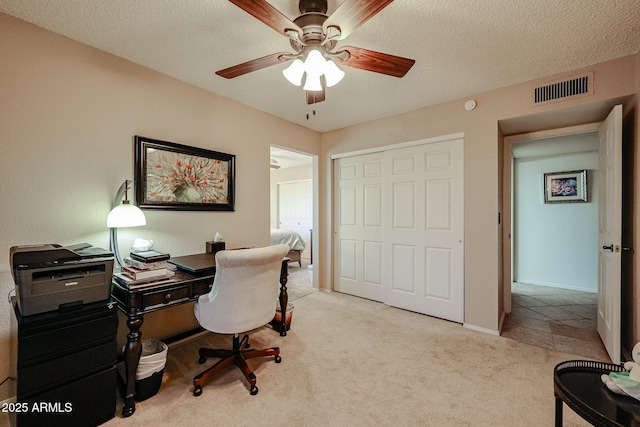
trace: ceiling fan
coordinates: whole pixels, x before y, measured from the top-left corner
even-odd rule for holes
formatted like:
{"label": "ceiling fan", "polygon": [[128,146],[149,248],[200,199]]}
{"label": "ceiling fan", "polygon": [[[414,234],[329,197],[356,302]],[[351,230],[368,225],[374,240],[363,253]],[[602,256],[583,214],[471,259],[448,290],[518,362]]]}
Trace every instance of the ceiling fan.
{"label": "ceiling fan", "polygon": [[[283,73],[288,80],[297,85],[301,85],[302,71],[306,72],[305,90],[308,105],[325,100],[325,88],[330,87],[342,78],[344,74],[341,70],[334,71],[335,63],[400,78],[404,76],[414,64],[415,60],[356,47],[348,46],[336,48],[337,42],[343,40],[394,0],[345,0],[331,15],[327,16],[327,0],[299,0],[300,15],[292,21],[265,0],[229,0],[234,4],[282,35],[288,37],[294,52],[281,52],[272,54],[230,67],[216,72],[219,76],[230,79],[293,59],[292,65]],[[311,55],[318,61],[318,55],[310,52],[320,52],[322,68],[326,65],[327,73],[310,70]],[[286,73],[291,69],[296,76],[292,80]],[[329,74],[328,68],[338,74]]]}

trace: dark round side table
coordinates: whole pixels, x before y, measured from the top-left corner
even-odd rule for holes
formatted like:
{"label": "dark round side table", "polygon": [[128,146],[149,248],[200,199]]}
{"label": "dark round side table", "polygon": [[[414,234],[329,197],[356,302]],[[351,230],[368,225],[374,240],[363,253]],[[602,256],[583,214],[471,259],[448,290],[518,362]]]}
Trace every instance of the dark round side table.
{"label": "dark round side table", "polygon": [[624,372],[623,366],[602,362],[582,360],[572,360],[560,363],[554,369],[554,392],[556,401],[555,412],[555,427],[561,427],[563,422],[563,402],[584,419],[595,426],[640,426],[640,401],[628,396],[621,395],[611,392],[601,380],[601,375],[613,372]]}

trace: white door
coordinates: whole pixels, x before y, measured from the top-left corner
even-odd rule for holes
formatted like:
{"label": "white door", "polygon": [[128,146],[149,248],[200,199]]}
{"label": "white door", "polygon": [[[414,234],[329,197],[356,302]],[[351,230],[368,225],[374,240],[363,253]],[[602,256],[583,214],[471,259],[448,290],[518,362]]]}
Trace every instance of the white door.
{"label": "white door", "polygon": [[599,249],[597,327],[600,336],[613,363],[618,364],[620,360],[621,346],[621,248],[622,194],[622,175],[621,171],[622,151],[622,105],[616,105],[599,130],[600,143],[599,148],[599,220],[598,241]]}
{"label": "white door", "polygon": [[391,265],[385,272],[385,303],[394,306],[462,323],[464,319],[463,208],[463,139],[457,139],[387,152],[389,169],[386,182],[386,192],[389,196],[386,206],[389,221],[385,230],[385,258]]}
{"label": "white door", "polygon": [[383,301],[383,250],[384,234],[383,209],[386,202],[383,192],[385,161],[383,152],[337,159],[335,171],[336,193],[335,204],[336,232],[334,237],[335,265],[335,290],[341,292],[378,301]]}
{"label": "white door", "polygon": [[463,226],[463,139],[457,138],[368,154],[338,159],[336,163],[336,226],[335,247],[336,261],[335,290],[383,302],[390,305],[462,323],[464,318]]}

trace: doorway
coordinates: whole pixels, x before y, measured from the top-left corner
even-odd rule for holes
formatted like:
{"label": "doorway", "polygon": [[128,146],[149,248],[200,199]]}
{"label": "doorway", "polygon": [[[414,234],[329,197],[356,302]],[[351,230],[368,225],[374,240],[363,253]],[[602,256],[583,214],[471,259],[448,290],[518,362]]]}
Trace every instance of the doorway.
{"label": "doorway", "polygon": [[[519,135],[505,138],[506,158],[511,159],[511,275],[510,313],[506,316],[502,330],[503,336],[540,347],[575,354],[600,360],[610,360],[597,330],[598,254],[598,129],[599,124],[539,133]],[[585,201],[566,203],[545,203],[545,174],[586,170]]]}
{"label": "doorway", "polygon": [[270,153],[270,216],[271,244],[287,243],[294,252],[290,252],[289,275],[288,287],[290,292],[305,291],[314,286],[314,269],[313,264],[318,261],[313,255],[313,236],[317,221],[317,156],[281,147],[271,146]]}
{"label": "doorway", "polygon": [[[597,255],[597,292],[596,319],[597,331],[612,362],[619,363],[621,346],[621,260],[622,174],[622,105],[616,105],[603,123],[595,125],[598,129],[597,176],[598,181],[592,178],[593,182],[600,187],[600,191],[594,192],[599,198],[596,209],[597,237],[596,245],[587,245],[586,250],[588,255],[596,247]],[[544,204],[550,203],[550,195],[554,197],[556,202],[587,202],[588,182],[586,169],[561,172],[543,173]],[[559,220],[562,225],[560,244],[554,245],[546,243],[546,251],[551,252],[553,263],[567,264],[565,268],[574,270],[568,277],[580,277],[577,273],[581,267],[589,265],[589,255],[583,257],[582,262],[568,263],[558,262],[567,260],[580,246],[574,247],[572,251],[562,251],[558,254],[552,252],[570,240],[566,231],[573,219],[581,228],[585,220],[575,210],[568,219],[560,216],[564,211],[547,209],[551,216],[551,220],[542,221],[543,229],[533,223],[525,222],[526,226],[534,229],[534,232],[542,234],[550,223]],[[518,213],[517,203],[520,198],[516,193],[518,187],[515,183],[517,171],[512,138],[505,138],[505,152],[510,160],[505,168],[508,173],[509,181],[507,197],[510,203],[503,206],[511,213],[509,224],[516,224]],[[517,280],[513,260],[519,259],[514,255],[519,245],[511,244],[512,250],[508,257],[511,270],[506,275],[510,284],[512,276]],[[511,305],[511,285],[505,295],[505,312],[513,312]],[[562,189],[571,190],[571,194],[562,192],[551,194],[554,184],[565,183]],[[510,241],[515,242],[518,238],[515,231],[519,227],[508,227],[513,233],[509,234]],[[550,264],[538,265],[539,270],[552,270]],[[550,180],[548,175],[557,177],[561,176],[570,178]],[[591,228],[585,223],[586,229],[582,232],[588,235]],[[568,157],[575,161],[578,156],[574,154]],[[577,199],[574,193],[583,193]],[[577,331],[573,331],[568,335],[575,336]],[[565,146],[556,143],[554,147]],[[584,125],[583,129],[594,125]],[[529,245],[521,245],[527,250]],[[545,256],[537,256],[538,260]],[[519,233],[524,229],[520,226]]]}

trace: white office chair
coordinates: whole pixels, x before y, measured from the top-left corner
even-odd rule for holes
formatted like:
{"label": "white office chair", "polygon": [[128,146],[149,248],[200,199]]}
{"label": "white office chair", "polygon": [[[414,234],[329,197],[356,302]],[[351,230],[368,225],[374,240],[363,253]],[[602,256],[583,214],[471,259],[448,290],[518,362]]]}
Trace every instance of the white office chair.
{"label": "white office chair", "polygon": [[222,359],[207,370],[194,377],[194,396],[202,395],[202,384],[214,375],[233,363],[240,368],[250,384],[250,394],[254,396],[258,392],[255,375],[246,363],[247,359],[258,357],[275,356],[275,363],[281,362],[279,347],[260,350],[249,349],[249,337],[245,334],[241,341],[238,335],[268,324],[274,318],[279,291],[279,283],[282,261],[289,250],[288,245],[281,244],[262,248],[220,251],[216,253],[216,271],[212,288],[208,294],[200,296],[195,305],[195,316],[202,327],[212,332],[222,334],[233,334],[233,350],[199,348],[199,362],[203,364],[208,356]]}

